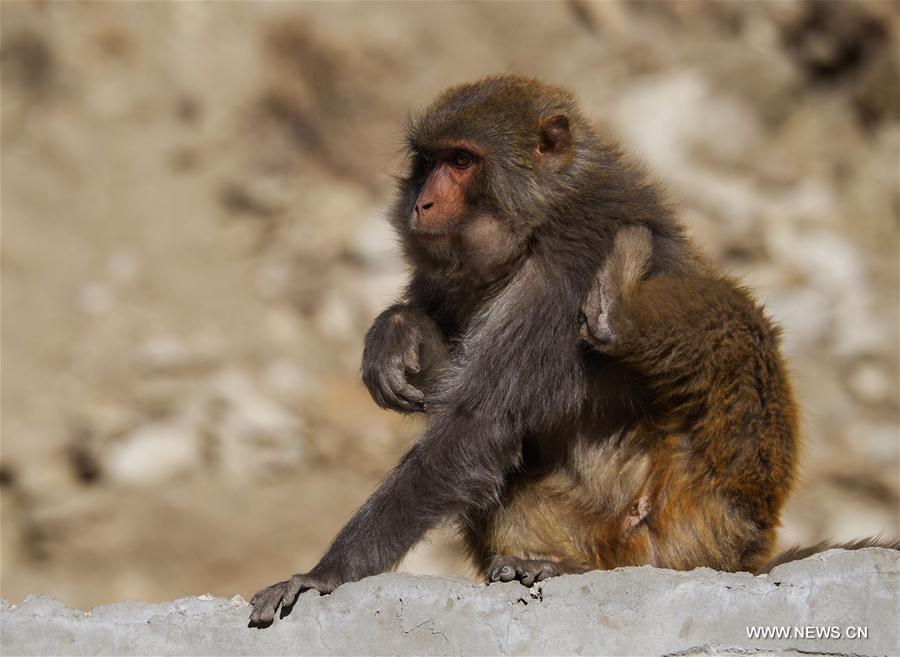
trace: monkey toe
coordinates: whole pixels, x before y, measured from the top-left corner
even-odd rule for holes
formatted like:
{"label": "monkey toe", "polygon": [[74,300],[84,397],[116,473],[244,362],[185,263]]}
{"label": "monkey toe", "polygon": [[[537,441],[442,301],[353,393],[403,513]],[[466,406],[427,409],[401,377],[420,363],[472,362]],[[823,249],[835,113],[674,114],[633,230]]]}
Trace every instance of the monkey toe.
{"label": "monkey toe", "polygon": [[284,590],[287,582],[279,582],[256,593],[251,599],[251,604],[254,608],[250,616],[250,623],[262,625],[269,624],[274,620],[275,614],[284,596]]}
{"label": "monkey toe", "polygon": [[522,559],[515,557],[495,556],[488,569],[488,577],[491,582],[507,582],[516,580],[529,587],[535,583],[562,573],[556,563],[547,560],[533,559]]}

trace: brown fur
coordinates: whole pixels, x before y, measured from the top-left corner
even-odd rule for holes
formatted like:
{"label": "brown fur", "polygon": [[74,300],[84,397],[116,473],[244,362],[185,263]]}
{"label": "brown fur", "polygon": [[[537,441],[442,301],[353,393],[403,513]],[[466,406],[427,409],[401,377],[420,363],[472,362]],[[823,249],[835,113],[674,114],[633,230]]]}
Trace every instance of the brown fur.
{"label": "brown fur", "polygon": [[708,566],[723,570],[761,570],[773,551],[780,512],[795,479],[798,428],[797,412],[787,373],[778,349],[778,332],[745,290],[699,261],[687,271],[643,279],[651,265],[652,237],[647,229],[628,227],[623,229],[585,304],[589,339],[602,351],[638,373],[648,391],[647,416],[612,440],[599,443],[588,439],[575,441],[557,468],[519,481],[506,495],[502,508],[467,534],[475,552],[552,558],[577,570],[647,564],[678,569]]}
{"label": "brown fur", "polygon": [[806,558],[815,554],[832,549],[857,550],[869,548],[900,550],[900,540],[883,540],[878,536],[844,542],[822,541],[811,546],[802,547],[798,546],[787,549],[766,563],[758,572],[767,573],[779,565]]}

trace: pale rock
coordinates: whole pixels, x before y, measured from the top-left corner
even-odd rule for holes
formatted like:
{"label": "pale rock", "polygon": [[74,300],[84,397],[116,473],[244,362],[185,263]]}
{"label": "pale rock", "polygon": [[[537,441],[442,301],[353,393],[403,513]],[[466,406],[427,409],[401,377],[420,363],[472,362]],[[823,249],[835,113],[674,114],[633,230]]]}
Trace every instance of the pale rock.
{"label": "pale rock", "polygon": [[309,396],[315,390],[315,382],[307,372],[292,361],[285,359],[280,359],[267,364],[263,373],[263,381],[267,389],[284,402],[293,405],[301,399]]}
{"label": "pale rock", "polygon": [[266,311],[263,317],[263,325],[267,338],[277,345],[291,346],[297,343],[305,328],[300,317],[290,309],[276,306]]}
{"label": "pale rock", "polygon": [[869,284],[862,256],[854,245],[829,230],[804,227],[787,222],[772,225],[767,235],[769,247],[775,259],[783,261],[806,280],[808,287],[828,296],[827,313],[830,321],[834,353],[843,356],[879,352],[887,346],[888,338],[885,328],[873,312]]}
{"label": "pale rock", "polygon": [[351,253],[359,257],[367,267],[374,269],[404,270],[400,254],[397,238],[393,228],[387,220],[384,211],[370,213],[360,221],[356,233],[348,246]]}
{"label": "pale rock", "polygon": [[289,260],[285,258],[272,257],[270,256],[261,262],[255,273],[256,290],[264,300],[273,301],[284,298],[290,286],[292,272]]}
{"label": "pale rock", "polygon": [[[852,655],[856,657],[899,654],[897,577],[900,566],[898,551],[870,549],[856,552],[833,550],[775,568],[771,574],[755,577],[747,573],[723,573],[704,568],[681,573],[647,566],[556,577],[528,589],[515,582],[480,586],[461,578],[384,574],[344,585],[325,597],[311,591],[301,594],[289,614],[263,629],[248,627],[249,607],[237,600],[204,596],[159,603],[121,602],[96,608],[87,614],[66,608],[50,598],[32,599],[18,606],[0,603],[0,635],[4,654],[41,655],[498,655]],[[781,639],[751,636],[753,627],[813,628],[813,638],[789,636]],[[848,636],[849,627],[867,628],[865,637]],[[826,630],[839,627],[838,636]]]}
{"label": "pale rock", "polygon": [[851,441],[861,450],[862,456],[874,466],[878,464],[889,470],[890,477],[896,477],[896,464],[900,458],[900,430],[896,423],[886,422],[868,422],[863,421],[852,424],[848,430]]}
{"label": "pale rock", "polygon": [[[686,70],[675,74],[653,75],[637,80],[622,97],[613,115],[616,128],[626,141],[643,157],[662,170],[677,172],[698,150],[720,162],[733,162],[741,159],[759,138],[760,128],[755,115],[736,99],[714,92],[708,79],[698,70]],[[702,121],[697,121],[697,116],[704,116]]]}
{"label": "pale rock", "polygon": [[214,383],[213,408],[209,431],[216,438],[217,458],[224,475],[237,480],[255,477],[274,469],[296,465],[302,460],[305,451],[304,426],[300,419],[263,393],[250,378],[238,370],[230,369],[222,373]]}
{"label": "pale rock", "polygon": [[316,326],[320,333],[328,338],[343,341],[348,341],[358,336],[358,330],[353,309],[350,305],[346,295],[336,290],[330,290],[323,299],[315,318]]}
{"label": "pale rock", "polygon": [[139,261],[136,255],[128,249],[121,248],[114,251],[109,258],[107,265],[107,269],[110,279],[114,284],[124,286],[132,284],[136,280],[139,270]]}
{"label": "pale rock", "polygon": [[765,306],[770,316],[782,329],[782,345],[787,358],[796,358],[809,351],[811,345],[815,345],[826,338],[831,327],[828,297],[823,290],[811,287],[781,287],[771,286],[760,293],[765,300]]}
{"label": "pale rock", "polygon": [[375,272],[365,277],[359,284],[354,293],[359,308],[365,312],[366,317],[373,319],[401,296],[407,280],[407,272],[402,268],[397,270]]}
{"label": "pale rock", "polygon": [[96,282],[84,286],[78,291],[77,300],[78,306],[84,313],[95,317],[106,314],[112,309],[114,302],[114,297],[113,292],[108,284]]}
{"label": "pale rock", "polygon": [[137,352],[140,363],[149,369],[162,370],[180,367],[190,360],[190,351],[185,343],[170,335],[158,335],[149,338],[139,345]]}
{"label": "pale rock", "polygon": [[852,368],[847,380],[847,385],[851,393],[857,400],[869,404],[878,404],[891,401],[892,383],[890,374],[881,363],[863,361],[855,364]]}
{"label": "pale rock", "polygon": [[137,350],[137,358],[140,365],[148,370],[163,371],[203,367],[210,365],[217,360],[226,346],[222,335],[212,332],[208,332],[185,338],[180,338],[170,334],[159,334],[149,337],[140,344]]}
{"label": "pale rock", "polygon": [[105,463],[105,468],[112,480],[122,484],[137,485],[155,485],[195,470],[201,465],[200,443],[198,434],[193,428],[173,421],[163,421],[137,427],[112,446]]}

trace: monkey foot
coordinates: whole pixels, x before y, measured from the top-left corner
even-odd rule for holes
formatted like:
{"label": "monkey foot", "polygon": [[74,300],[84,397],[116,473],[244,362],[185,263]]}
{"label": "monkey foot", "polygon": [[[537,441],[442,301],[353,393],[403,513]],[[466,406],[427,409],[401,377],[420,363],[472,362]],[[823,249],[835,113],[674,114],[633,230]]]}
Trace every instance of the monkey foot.
{"label": "monkey foot", "polygon": [[557,564],[549,560],[531,559],[524,559],[507,556],[495,556],[491,561],[487,569],[488,578],[490,582],[507,582],[516,580],[529,587],[535,583],[561,574],[561,570]]}

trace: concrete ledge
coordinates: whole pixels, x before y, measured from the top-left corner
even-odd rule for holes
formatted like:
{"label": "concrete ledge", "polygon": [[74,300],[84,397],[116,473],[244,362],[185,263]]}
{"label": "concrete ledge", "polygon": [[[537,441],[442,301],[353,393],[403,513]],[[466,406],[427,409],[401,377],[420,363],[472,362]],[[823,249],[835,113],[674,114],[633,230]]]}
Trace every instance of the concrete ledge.
{"label": "concrete ledge", "polygon": [[[301,596],[290,615],[266,629],[247,628],[248,606],[240,597],[229,600],[204,596],[157,604],[125,602],[95,608],[87,613],[69,609],[47,596],[33,596],[17,606],[0,601],[0,651],[4,655],[353,655],[374,654],[415,655],[471,654],[488,655],[538,654],[681,655],[738,654],[787,655],[799,654],[900,655],[900,551],[870,549],[856,552],[835,550],[775,569],[770,575],[726,574],[703,568],[687,573],[644,567],[555,578],[529,590],[516,583],[478,586],[461,579],[389,574],[346,585],[327,597],[309,591]],[[789,627],[789,638],[750,638],[748,627]],[[852,637],[865,631],[868,638]]]}

